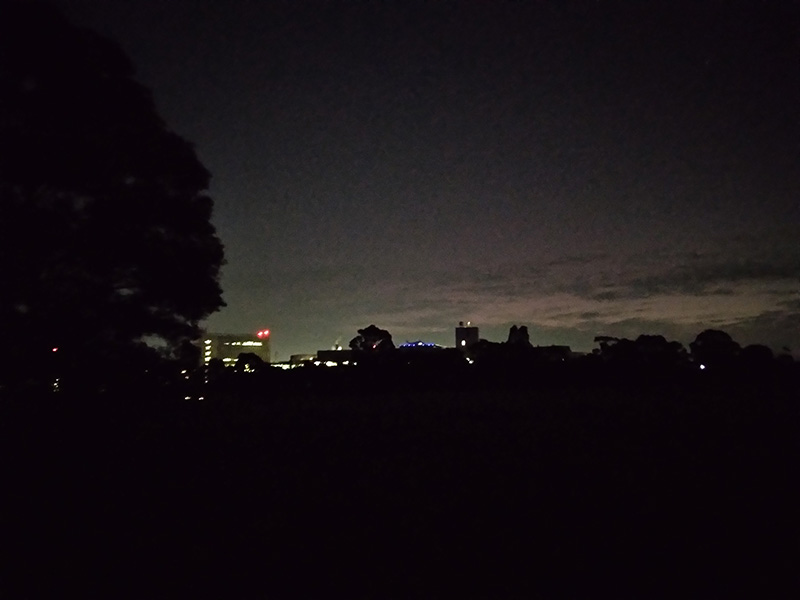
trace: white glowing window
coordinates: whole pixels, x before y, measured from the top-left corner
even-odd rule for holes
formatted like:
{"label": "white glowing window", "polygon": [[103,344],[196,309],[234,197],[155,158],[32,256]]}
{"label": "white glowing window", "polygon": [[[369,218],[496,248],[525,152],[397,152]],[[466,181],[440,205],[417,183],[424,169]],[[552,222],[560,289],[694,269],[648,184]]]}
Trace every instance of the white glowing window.
{"label": "white glowing window", "polygon": [[463,341],[462,339],[461,344],[462,347],[466,345],[466,341],[464,339]]}

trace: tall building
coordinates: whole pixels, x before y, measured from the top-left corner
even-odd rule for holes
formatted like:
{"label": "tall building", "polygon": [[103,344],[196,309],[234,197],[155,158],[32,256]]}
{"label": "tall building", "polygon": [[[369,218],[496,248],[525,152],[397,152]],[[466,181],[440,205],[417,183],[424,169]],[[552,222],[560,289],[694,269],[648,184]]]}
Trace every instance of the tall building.
{"label": "tall building", "polygon": [[471,325],[469,321],[465,324],[463,320],[455,330],[455,342],[457,348],[465,350],[478,343],[479,339],[479,328]]}
{"label": "tall building", "polygon": [[252,334],[206,334],[202,341],[201,348],[203,365],[207,365],[213,359],[221,359],[226,366],[233,366],[241,353],[253,353],[267,363],[271,362],[270,343],[270,331],[265,329]]}

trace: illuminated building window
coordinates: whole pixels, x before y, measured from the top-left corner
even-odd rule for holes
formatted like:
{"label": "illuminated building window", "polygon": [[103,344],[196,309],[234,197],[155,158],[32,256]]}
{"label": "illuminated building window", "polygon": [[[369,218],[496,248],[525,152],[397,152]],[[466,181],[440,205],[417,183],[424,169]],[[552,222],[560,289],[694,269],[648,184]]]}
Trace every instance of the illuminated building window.
{"label": "illuminated building window", "polygon": [[254,353],[266,363],[270,363],[270,340],[268,335],[258,336],[262,339],[256,338],[254,334],[206,334],[206,338],[200,341],[203,352],[200,353],[201,363],[209,364],[209,360],[220,360],[227,366],[233,366],[242,352]]}

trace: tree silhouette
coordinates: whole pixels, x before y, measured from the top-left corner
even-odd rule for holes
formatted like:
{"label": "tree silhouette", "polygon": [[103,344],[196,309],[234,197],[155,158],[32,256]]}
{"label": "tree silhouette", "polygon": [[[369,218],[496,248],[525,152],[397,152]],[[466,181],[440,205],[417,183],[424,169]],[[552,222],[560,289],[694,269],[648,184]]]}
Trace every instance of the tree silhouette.
{"label": "tree silhouette", "polygon": [[234,368],[235,372],[255,372],[264,369],[265,365],[263,359],[254,353],[248,352],[243,352],[238,355]]}
{"label": "tree silhouette", "polygon": [[350,348],[359,353],[372,354],[384,353],[389,352],[395,349],[391,334],[386,330],[381,329],[372,324],[365,328],[357,330],[359,335],[352,339],[349,344]]}
{"label": "tree silhouette", "polygon": [[531,348],[530,338],[527,326],[524,325],[519,327],[513,324],[509,331],[507,342],[507,344],[517,347],[526,348]]}
{"label": "tree silhouette", "polygon": [[740,358],[745,368],[752,372],[760,372],[768,369],[775,363],[775,357],[773,351],[767,346],[760,344],[751,344],[743,348],[740,354]]}
{"label": "tree silhouette", "polygon": [[740,352],[740,345],[732,339],[730,335],[723,331],[711,329],[707,329],[700,333],[690,345],[691,354],[694,361],[706,367],[731,367]]}
{"label": "tree silhouette", "polygon": [[641,334],[634,340],[609,336],[595,336],[594,341],[599,344],[599,351],[594,352],[608,362],[628,366],[634,365],[642,367],[677,367],[684,364],[689,360],[685,349],[681,343],[676,341],[669,341],[662,335]]}
{"label": "tree silhouette", "polygon": [[133,66],[116,44],[88,30],[74,27],[50,6],[31,2],[4,2],[0,11],[0,276],[0,330],[4,338],[0,383],[20,376],[22,365],[39,363],[38,358],[58,347],[58,368],[71,372],[91,365],[96,373],[99,362],[128,364],[155,353],[173,358],[187,355],[200,320],[224,305],[217,277],[224,253],[210,220],[213,201],[204,193],[211,179],[189,143],[170,131],[158,115],[148,90],[133,80]]}

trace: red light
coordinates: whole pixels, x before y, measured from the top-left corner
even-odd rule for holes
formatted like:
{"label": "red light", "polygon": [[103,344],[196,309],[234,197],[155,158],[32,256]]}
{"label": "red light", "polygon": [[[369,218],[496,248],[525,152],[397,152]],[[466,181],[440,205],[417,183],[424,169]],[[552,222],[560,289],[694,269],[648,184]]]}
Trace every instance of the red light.
{"label": "red light", "polygon": [[269,336],[269,330],[263,330],[257,332],[257,336],[260,338],[264,337]]}
{"label": "red light", "polygon": [[52,347],[52,352],[56,352],[58,351],[58,347],[54,347],[53,349]]}

